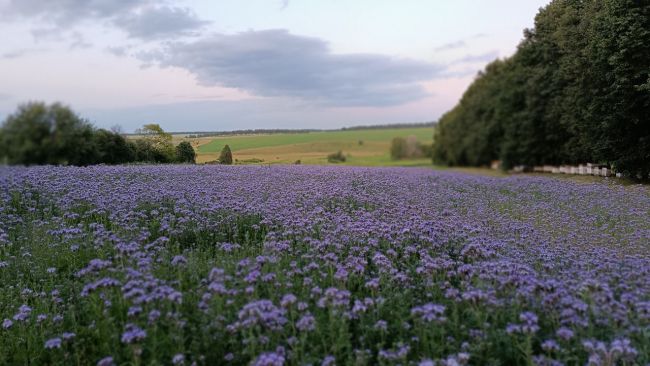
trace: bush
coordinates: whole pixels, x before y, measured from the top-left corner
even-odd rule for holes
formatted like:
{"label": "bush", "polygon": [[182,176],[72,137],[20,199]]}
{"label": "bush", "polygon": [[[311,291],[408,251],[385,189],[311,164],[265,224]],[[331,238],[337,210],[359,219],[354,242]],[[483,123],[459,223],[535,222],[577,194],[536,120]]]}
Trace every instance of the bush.
{"label": "bush", "polygon": [[400,137],[394,137],[391,142],[390,153],[392,160],[399,160],[405,158],[407,154],[407,144],[405,139]]}
{"label": "bush", "polygon": [[338,152],[330,154],[327,157],[328,162],[333,163],[337,163],[344,162],[346,161],[346,157],[342,152],[340,149]]}
{"label": "bush", "polygon": [[221,164],[228,165],[232,165],[233,163],[233,158],[231,150],[229,146],[230,145],[225,145],[221,152],[219,157],[218,160]]}
{"label": "bush", "polygon": [[182,163],[190,163],[194,164],[196,161],[196,153],[190,143],[186,141],[183,141],[176,146],[175,153],[176,157],[176,161]]}

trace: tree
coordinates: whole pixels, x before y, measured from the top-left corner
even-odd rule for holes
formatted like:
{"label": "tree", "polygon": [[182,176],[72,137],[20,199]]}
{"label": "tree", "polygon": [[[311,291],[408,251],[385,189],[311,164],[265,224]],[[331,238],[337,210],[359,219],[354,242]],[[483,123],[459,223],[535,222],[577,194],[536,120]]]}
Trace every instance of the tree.
{"label": "tree", "polygon": [[229,146],[230,145],[225,145],[222,150],[218,159],[220,163],[220,164],[231,165],[233,164],[233,158],[231,150]]}
{"label": "tree", "polygon": [[154,150],[153,155],[155,155],[155,162],[168,163],[174,161],[175,155],[175,150],[172,141],[172,135],[166,132],[157,124],[147,124],[136,131],[138,134],[142,135],[142,139],[148,141],[150,145],[149,147]]}
{"label": "tree", "polygon": [[136,157],[135,146],[127,142],[125,138],[119,134],[108,130],[101,129],[96,131],[94,137],[99,162],[106,164],[121,164],[134,161]]}
{"label": "tree", "polygon": [[19,106],[18,111],[7,118],[2,125],[0,136],[1,153],[9,164],[23,164],[27,165],[40,164],[55,164],[86,165],[95,163],[99,160],[93,138],[94,130],[92,126],[73,112],[70,108],[57,103],[49,105],[39,102],[33,102]]}
{"label": "tree", "polygon": [[194,164],[196,160],[196,154],[191,144],[187,141],[183,141],[176,146],[176,161],[182,163],[190,163]]}
{"label": "tree", "polygon": [[650,2],[646,0],[554,0],[536,15],[534,28],[525,30],[523,39],[513,57],[492,62],[473,82],[453,109],[442,116],[434,130],[433,162],[451,165],[487,165],[491,160],[500,159],[505,169],[515,165],[572,164],[588,162],[606,164],[633,177],[650,179],[650,124],[647,119],[650,108]]}

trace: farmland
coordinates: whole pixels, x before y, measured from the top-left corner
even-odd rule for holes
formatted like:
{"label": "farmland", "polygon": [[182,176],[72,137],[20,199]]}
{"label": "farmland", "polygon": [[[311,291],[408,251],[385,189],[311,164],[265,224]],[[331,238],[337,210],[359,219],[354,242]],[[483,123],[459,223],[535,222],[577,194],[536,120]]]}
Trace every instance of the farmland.
{"label": "farmland", "polygon": [[125,364],[215,365],[382,364],[425,365],[539,364],[646,365],[650,360],[650,193],[647,186],[576,182],[545,177],[515,176],[501,178],[422,169],[303,166],[177,166],[15,167],[0,168],[0,328],[0,364],[102,365]]}
{"label": "farmland", "polygon": [[401,137],[416,136],[419,142],[431,144],[433,132],[431,126],[422,128],[407,128],[329,131],[302,133],[280,134],[266,134],[212,137],[204,137],[196,139],[176,138],[176,141],[187,140],[193,143],[197,152],[197,162],[201,163],[217,159],[218,155],[224,145],[228,144],[233,151],[234,158],[241,164],[254,163],[275,164],[279,163],[290,164],[298,160],[305,164],[327,164],[327,155],[340,150],[348,156],[346,165],[365,165],[369,166],[403,164],[410,165],[423,163],[426,158],[418,161],[397,163],[391,161],[389,154],[390,142],[395,137]]}

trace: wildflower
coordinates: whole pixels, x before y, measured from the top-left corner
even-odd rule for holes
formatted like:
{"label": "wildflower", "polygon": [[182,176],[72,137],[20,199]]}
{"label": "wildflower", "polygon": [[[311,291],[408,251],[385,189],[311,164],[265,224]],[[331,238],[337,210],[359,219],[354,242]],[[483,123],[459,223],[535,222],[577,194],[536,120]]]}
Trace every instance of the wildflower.
{"label": "wildflower", "polygon": [[184,256],[180,255],[177,255],[172,258],[171,263],[174,266],[179,266],[187,264],[187,260]]}
{"label": "wildflower", "polygon": [[174,355],[172,359],[172,364],[175,365],[183,365],[185,362],[185,358],[184,354],[180,353],[175,355]]}
{"label": "wildflower", "polygon": [[268,352],[269,353],[264,353],[259,356],[252,364],[254,366],[280,366],[284,365],[285,360],[284,356],[278,353]]}
{"label": "wildflower", "polygon": [[45,343],[45,348],[48,349],[61,348],[62,341],[61,338],[56,337],[48,340]]}
{"label": "wildflower", "polygon": [[96,366],[113,366],[114,364],[114,362],[113,357],[112,357],[109,356],[102,359],[97,362]]}
{"label": "wildflower", "polygon": [[4,318],[2,325],[3,329],[8,329],[12,327],[13,323],[14,322],[9,319]]}
{"label": "wildflower", "polygon": [[315,319],[311,314],[307,313],[300,318],[296,324],[297,329],[304,332],[305,331],[311,331],[315,329]]}
{"label": "wildflower", "polygon": [[146,331],[145,331],[134,324],[130,323],[126,325],[126,331],[122,334],[121,339],[122,343],[128,344],[143,340],[147,336]]}

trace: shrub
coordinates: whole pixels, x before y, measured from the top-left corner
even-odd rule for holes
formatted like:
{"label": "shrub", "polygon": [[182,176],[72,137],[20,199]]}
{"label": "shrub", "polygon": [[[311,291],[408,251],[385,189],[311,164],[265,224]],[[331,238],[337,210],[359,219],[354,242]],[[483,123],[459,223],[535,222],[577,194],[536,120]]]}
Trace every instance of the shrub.
{"label": "shrub", "polygon": [[396,137],[392,139],[390,150],[390,155],[393,160],[399,160],[405,158],[407,154],[407,144],[405,139],[401,137]]}
{"label": "shrub", "polygon": [[233,163],[233,158],[231,150],[229,146],[230,145],[225,145],[222,150],[218,159],[218,160],[221,164],[228,165],[232,165]]}
{"label": "shrub", "polygon": [[330,154],[327,156],[328,162],[333,163],[337,163],[344,162],[346,161],[346,157],[342,152],[340,149],[339,151],[334,153]]}
{"label": "shrub", "polygon": [[183,141],[176,146],[175,153],[176,157],[176,161],[182,163],[190,163],[194,164],[196,161],[196,153],[190,143],[186,141]]}

